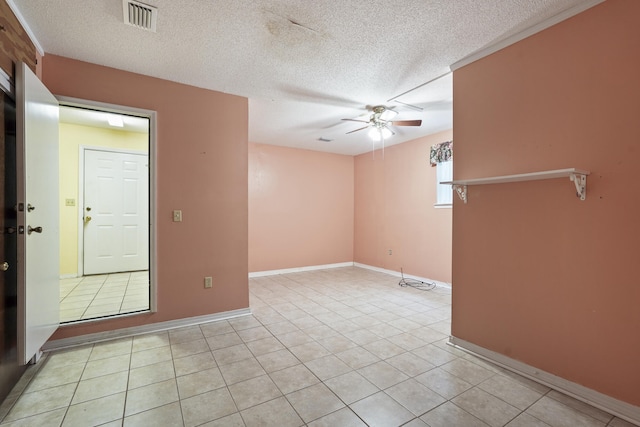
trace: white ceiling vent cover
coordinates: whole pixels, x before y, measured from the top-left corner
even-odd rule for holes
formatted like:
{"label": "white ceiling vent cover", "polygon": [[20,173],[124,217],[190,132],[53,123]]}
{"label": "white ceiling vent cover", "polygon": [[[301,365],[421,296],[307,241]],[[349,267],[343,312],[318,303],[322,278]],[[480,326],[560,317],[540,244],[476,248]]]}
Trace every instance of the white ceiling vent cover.
{"label": "white ceiling vent cover", "polygon": [[154,32],[156,32],[156,26],[158,9],[152,6],[133,0],[123,0],[124,23],[130,25]]}

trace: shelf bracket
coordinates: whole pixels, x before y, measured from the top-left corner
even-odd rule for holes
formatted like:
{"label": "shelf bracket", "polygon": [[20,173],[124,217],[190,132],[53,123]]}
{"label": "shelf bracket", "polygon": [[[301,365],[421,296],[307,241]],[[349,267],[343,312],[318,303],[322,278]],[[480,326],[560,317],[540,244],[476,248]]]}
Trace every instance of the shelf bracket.
{"label": "shelf bracket", "polygon": [[467,202],[467,185],[452,184],[453,188],[456,192],[461,200],[466,204]]}
{"label": "shelf bracket", "polygon": [[571,173],[569,176],[570,180],[574,182],[576,189],[576,196],[580,198],[583,202],[586,198],[586,178],[587,178],[585,174]]}

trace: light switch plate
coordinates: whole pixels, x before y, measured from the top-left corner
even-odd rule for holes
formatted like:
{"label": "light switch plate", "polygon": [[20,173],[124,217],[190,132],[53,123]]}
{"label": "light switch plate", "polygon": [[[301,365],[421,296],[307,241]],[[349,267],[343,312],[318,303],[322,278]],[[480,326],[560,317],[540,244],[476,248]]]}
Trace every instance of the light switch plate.
{"label": "light switch plate", "polygon": [[173,222],[182,222],[182,211],[180,210],[174,210],[173,213]]}

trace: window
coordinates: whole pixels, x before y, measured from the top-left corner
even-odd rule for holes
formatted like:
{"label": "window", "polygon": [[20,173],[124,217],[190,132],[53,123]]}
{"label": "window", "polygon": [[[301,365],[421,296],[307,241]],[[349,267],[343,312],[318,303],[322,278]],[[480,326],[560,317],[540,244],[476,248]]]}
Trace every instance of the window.
{"label": "window", "polygon": [[442,182],[453,181],[453,160],[449,160],[449,161],[437,163],[436,168],[436,203],[434,206],[437,208],[448,207],[452,207],[453,199],[453,190],[451,184],[439,184]]}

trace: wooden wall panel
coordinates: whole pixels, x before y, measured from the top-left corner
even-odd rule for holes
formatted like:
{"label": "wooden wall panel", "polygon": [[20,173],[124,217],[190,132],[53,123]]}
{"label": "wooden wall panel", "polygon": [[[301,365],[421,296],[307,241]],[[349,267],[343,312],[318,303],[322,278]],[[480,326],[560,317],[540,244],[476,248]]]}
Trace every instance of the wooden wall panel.
{"label": "wooden wall panel", "polygon": [[9,76],[13,77],[14,64],[20,61],[25,62],[35,73],[36,69],[36,48],[5,0],[0,0],[0,66]]}

